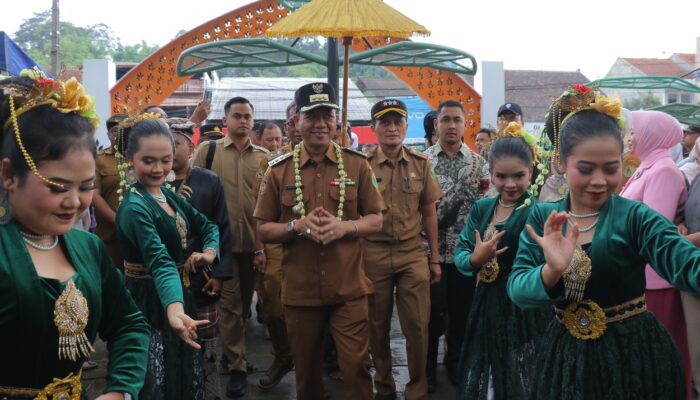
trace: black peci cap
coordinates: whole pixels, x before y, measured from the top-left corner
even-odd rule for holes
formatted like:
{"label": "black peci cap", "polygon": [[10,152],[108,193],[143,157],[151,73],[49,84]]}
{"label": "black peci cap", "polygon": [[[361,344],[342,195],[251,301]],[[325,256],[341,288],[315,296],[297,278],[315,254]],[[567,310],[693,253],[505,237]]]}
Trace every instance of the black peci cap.
{"label": "black peci cap", "polygon": [[311,110],[318,107],[326,107],[334,109],[338,109],[338,107],[333,88],[328,83],[319,82],[317,83],[311,83],[300,87],[295,93],[294,101],[295,101],[297,113]]}

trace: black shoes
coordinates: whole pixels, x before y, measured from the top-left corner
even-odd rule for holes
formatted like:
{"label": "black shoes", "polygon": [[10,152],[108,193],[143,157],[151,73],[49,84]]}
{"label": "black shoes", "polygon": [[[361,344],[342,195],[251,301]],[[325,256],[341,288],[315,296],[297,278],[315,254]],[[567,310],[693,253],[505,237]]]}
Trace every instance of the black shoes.
{"label": "black shoes", "polygon": [[229,381],[226,387],[226,396],[232,398],[236,398],[244,396],[246,391],[247,385],[247,373],[240,371],[231,371]]}

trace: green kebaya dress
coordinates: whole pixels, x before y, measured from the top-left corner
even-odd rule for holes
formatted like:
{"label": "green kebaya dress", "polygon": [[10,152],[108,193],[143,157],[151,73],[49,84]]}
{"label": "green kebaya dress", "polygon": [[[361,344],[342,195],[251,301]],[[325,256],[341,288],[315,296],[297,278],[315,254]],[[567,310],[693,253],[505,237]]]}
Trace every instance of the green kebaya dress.
{"label": "green kebaya dress", "polygon": [[[638,300],[645,292],[645,264],[653,265],[658,274],[680,289],[696,293],[700,292],[700,250],[678,234],[677,228],[664,217],[644,204],[612,195],[601,208],[592,242],[581,247],[591,259],[592,269],[583,293],[583,300],[592,300],[606,312],[603,321],[608,320],[601,337],[594,339],[579,339],[553,316],[544,336],[544,346],[541,352],[530,398],[540,400],[579,400],[664,399],[685,400],[685,387],[683,373],[679,354],[669,334],[653,315],[644,308]],[[559,309],[565,309],[571,302],[565,298],[565,286],[562,278],[551,290],[545,289],[541,276],[541,270],[546,261],[542,250],[525,231],[521,234],[518,252],[508,283],[508,294],[517,305],[526,308],[554,305]],[[531,211],[528,222],[539,235],[543,235],[543,225],[552,211],[564,211],[569,209],[569,197],[555,203],[541,203]],[[592,327],[593,318],[575,316],[571,328]],[[627,303],[629,305],[609,313],[610,308]],[[616,322],[610,322],[610,318],[629,315]]]}
{"label": "green kebaya dress", "polygon": [[186,238],[188,234],[198,235],[202,240],[203,248],[213,248],[218,250],[219,244],[218,228],[188,203],[169,189],[162,189],[169,205],[176,213],[175,217],[168,215],[138,181],[124,199],[117,213],[117,228],[125,263],[144,265],[149,275],[145,278],[133,277],[127,272],[126,282],[137,304],[144,314],[151,329],[151,344],[149,349],[147,378],[140,396],[150,400],[199,400],[203,398],[203,373],[198,352],[185,343],[171,328],[166,315],[167,306],[175,302],[182,302],[186,313],[193,319],[197,318],[196,307],[192,291],[183,283],[178,268],[185,260]]}
{"label": "green kebaya dress", "polygon": [[[81,357],[75,361],[58,358],[59,333],[54,322],[54,305],[68,283],[38,275],[15,222],[0,226],[0,387],[42,389],[56,378],[61,379],[71,374],[78,374],[85,359]],[[92,344],[98,334],[108,344],[109,358],[105,392],[129,393],[137,399],[145,377],[149,332],[147,323],[125,287],[123,275],[115,267],[101,240],[96,236],[86,232],[74,229],[59,238],[59,244],[76,272],[71,278],[88,303],[89,315],[84,332]]]}
{"label": "green kebaya dress", "polygon": [[[509,248],[497,257],[499,271],[493,282],[488,283],[481,277],[477,287],[467,321],[465,337],[458,372],[457,399],[486,399],[491,385],[494,399],[523,399],[527,398],[538,350],[539,340],[549,321],[550,310],[543,307],[524,310],[513,304],[507,295],[506,285],[517,251],[520,233],[525,227],[525,222],[536,201],[532,199],[533,205],[520,207],[528,197],[526,193],[517,202],[507,221],[495,225],[496,231],[507,231],[499,242],[498,248]],[[487,240],[485,234],[492,220],[500,196],[477,201],[470,211],[467,224],[460,234],[455,253],[455,263],[460,272],[471,277],[480,271],[473,266],[470,261],[475,244],[475,230],[479,231],[482,240]]]}

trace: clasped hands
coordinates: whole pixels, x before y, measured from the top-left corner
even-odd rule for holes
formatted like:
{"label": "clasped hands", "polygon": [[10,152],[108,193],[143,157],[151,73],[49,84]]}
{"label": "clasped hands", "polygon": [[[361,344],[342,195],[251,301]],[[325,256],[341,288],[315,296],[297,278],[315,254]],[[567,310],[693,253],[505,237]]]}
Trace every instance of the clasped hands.
{"label": "clasped hands", "polygon": [[342,238],[348,234],[354,232],[354,227],[347,221],[339,221],[333,214],[321,207],[320,206],[308,213],[305,217],[295,222],[294,227],[297,233],[317,243],[328,245],[334,241]]}

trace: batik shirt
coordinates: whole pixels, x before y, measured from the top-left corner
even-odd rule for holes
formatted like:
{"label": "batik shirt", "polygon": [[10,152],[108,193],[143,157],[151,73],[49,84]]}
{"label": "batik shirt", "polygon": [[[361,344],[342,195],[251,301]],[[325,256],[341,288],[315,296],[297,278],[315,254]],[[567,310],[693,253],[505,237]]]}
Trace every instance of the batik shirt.
{"label": "batik shirt", "polygon": [[490,180],[488,164],[483,158],[463,144],[457,153],[450,158],[443,150],[438,142],[426,150],[444,194],[437,211],[439,234],[439,241],[440,261],[444,263],[453,263],[454,252],[459,235],[466,223],[469,210],[475,201],[485,196],[490,186]]}

